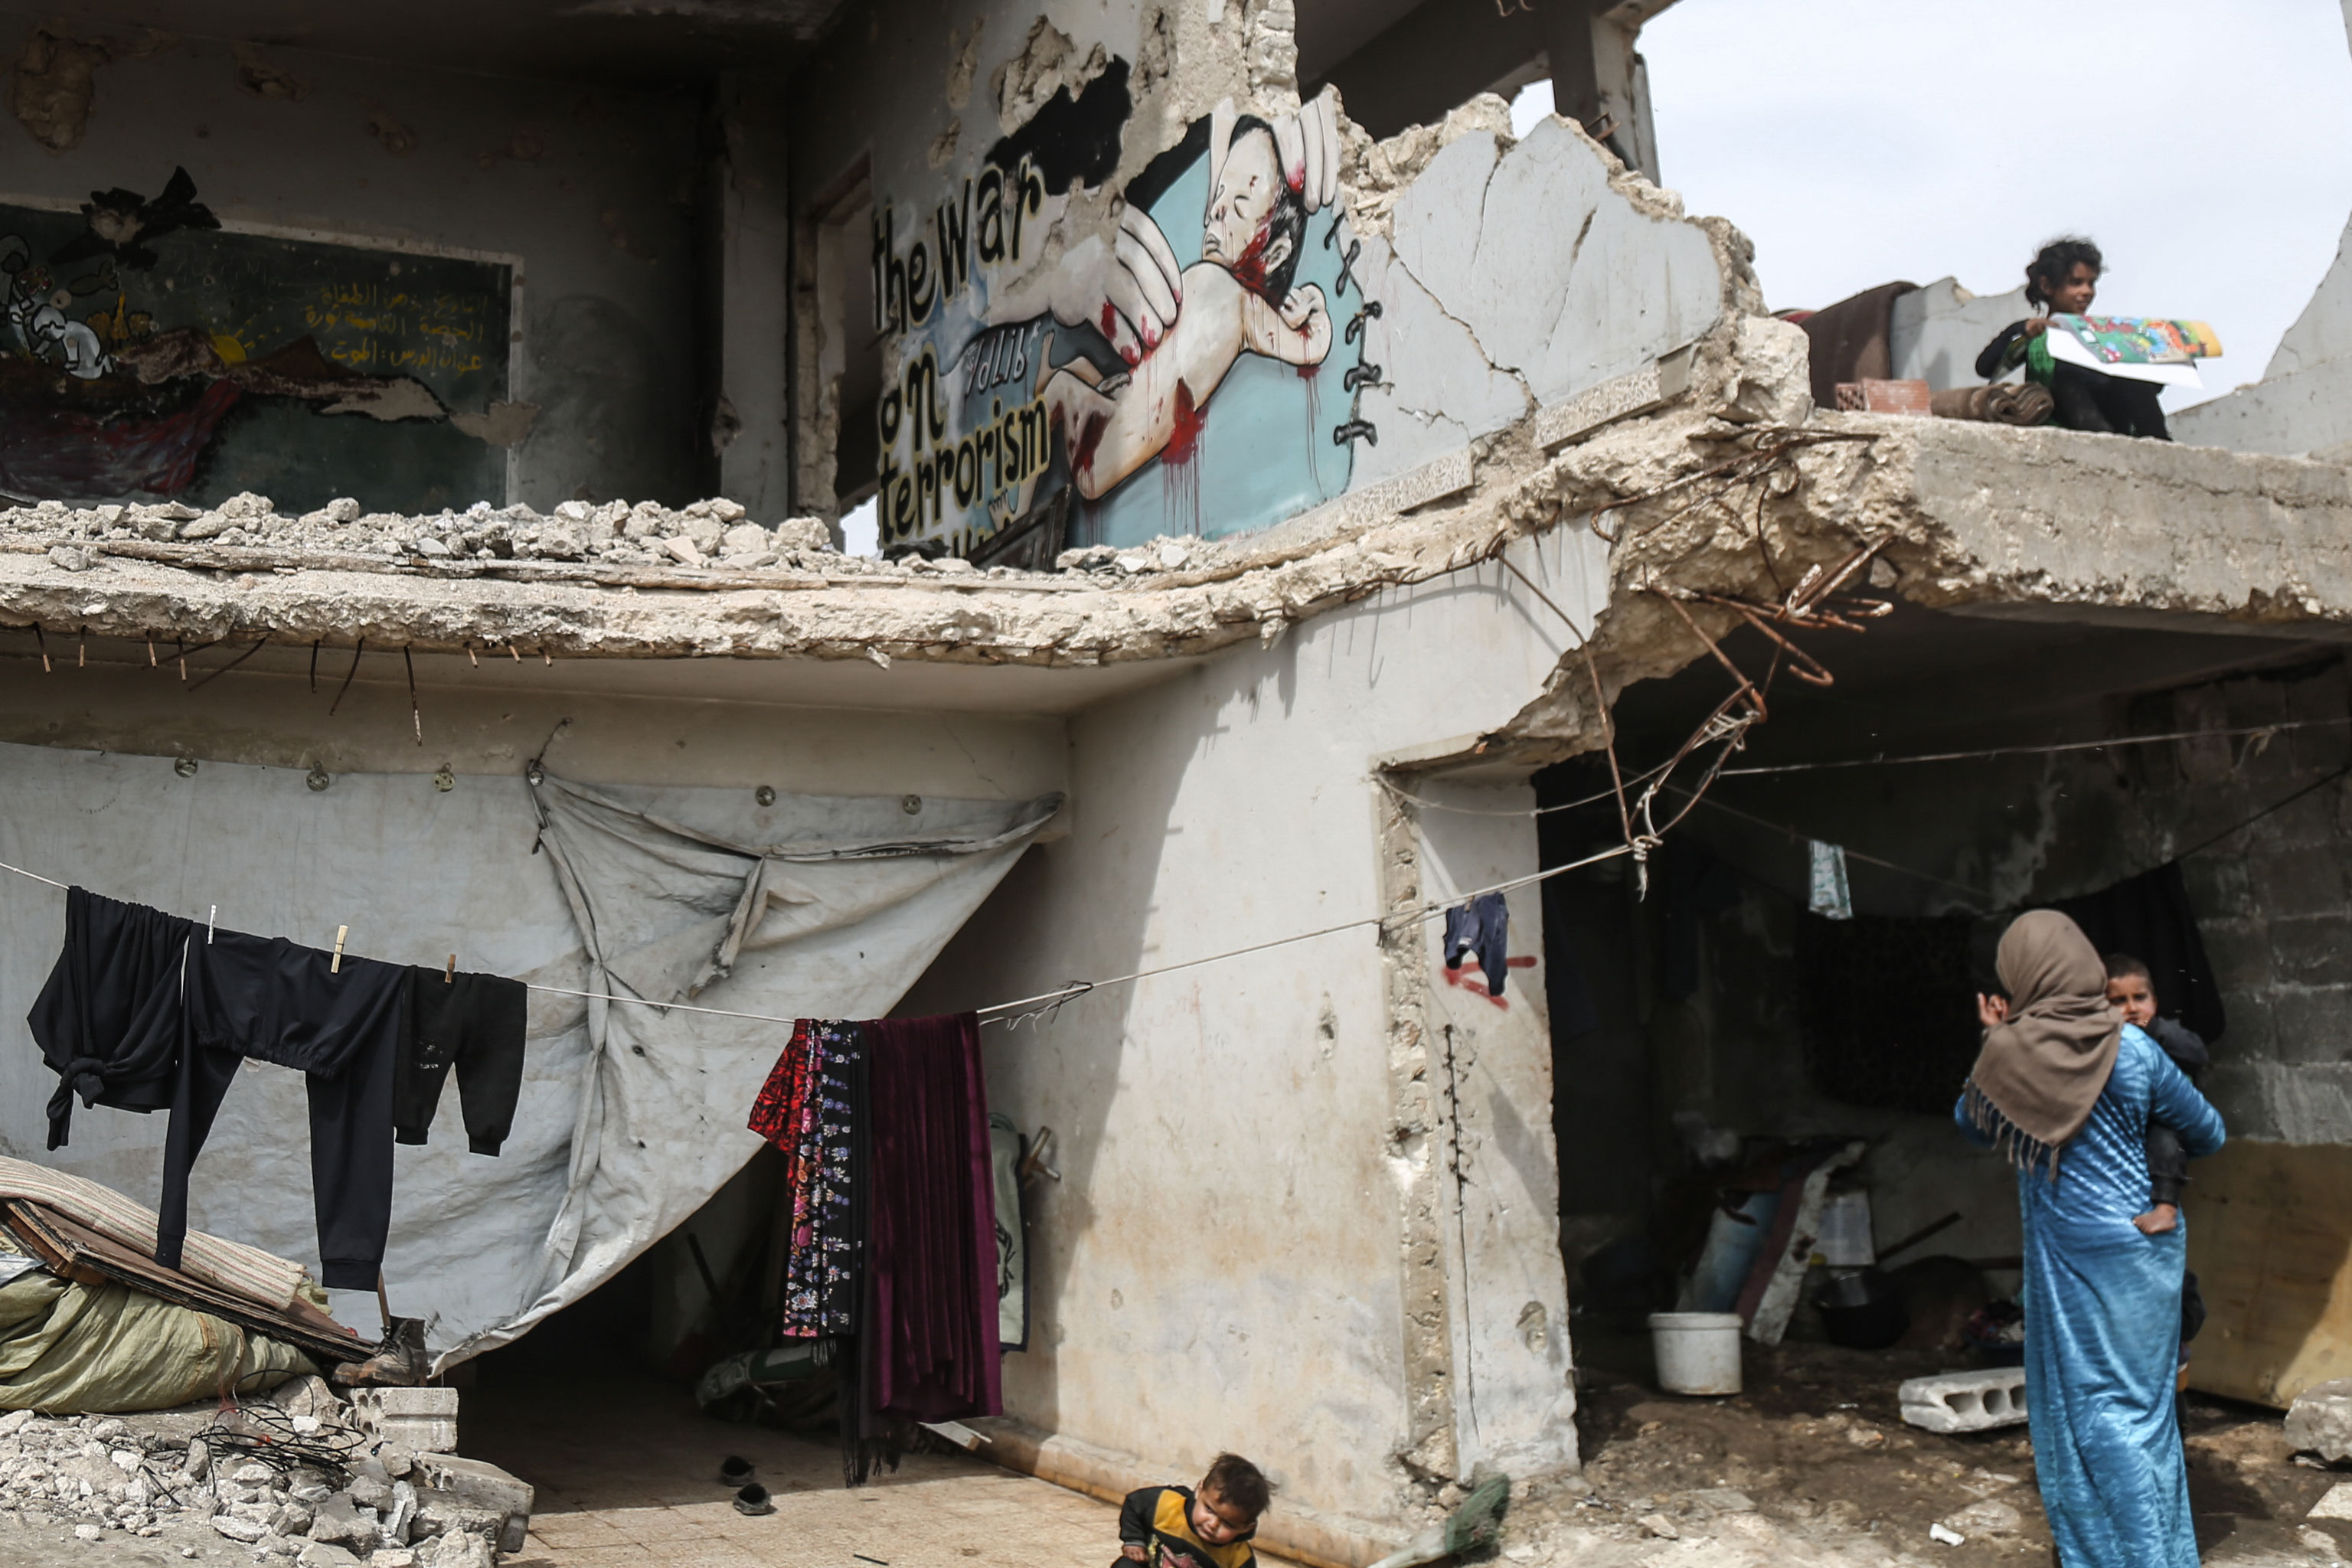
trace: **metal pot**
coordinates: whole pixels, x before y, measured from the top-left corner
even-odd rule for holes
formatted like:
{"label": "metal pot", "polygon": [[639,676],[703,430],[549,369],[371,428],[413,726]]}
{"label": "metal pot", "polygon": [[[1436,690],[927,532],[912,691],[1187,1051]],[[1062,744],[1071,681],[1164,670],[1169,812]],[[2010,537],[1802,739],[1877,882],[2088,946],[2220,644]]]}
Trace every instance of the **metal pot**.
{"label": "metal pot", "polygon": [[1886,1272],[1874,1267],[1832,1272],[1814,1291],[1813,1299],[1830,1342],[1844,1348],[1873,1350],[1886,1348],[1901,1338],[1909,1327],[1908,1313],[1899,1287]]}

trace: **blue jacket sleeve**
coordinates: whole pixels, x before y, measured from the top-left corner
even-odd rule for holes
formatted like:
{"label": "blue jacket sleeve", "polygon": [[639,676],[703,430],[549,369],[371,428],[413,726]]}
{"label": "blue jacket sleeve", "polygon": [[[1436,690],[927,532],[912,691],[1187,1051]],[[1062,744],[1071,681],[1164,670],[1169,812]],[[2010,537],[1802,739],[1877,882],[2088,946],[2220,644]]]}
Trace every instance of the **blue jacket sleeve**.
{"label": "blue jacket sleeve", "polygon": [[1964,1093],[1956,1102],[1953,1113],[1953,1119],[1962,1136],[1973,1145],[1980,1149],[1991,1149],[1994,1145],[1992,1138],[1978,1128],[1970,1118],[1968,1110],[1966,1095]]}
{"label": "blue jacket sleeve", "polygon": [[2178,1131],[2186,1154],[2192,1159],[2210,1156],[2223,1145],[2226,1135],[2222,1118],[2174,1062],[2158,1048],[2148,1052],[2151,1061],[2150,1118]]}

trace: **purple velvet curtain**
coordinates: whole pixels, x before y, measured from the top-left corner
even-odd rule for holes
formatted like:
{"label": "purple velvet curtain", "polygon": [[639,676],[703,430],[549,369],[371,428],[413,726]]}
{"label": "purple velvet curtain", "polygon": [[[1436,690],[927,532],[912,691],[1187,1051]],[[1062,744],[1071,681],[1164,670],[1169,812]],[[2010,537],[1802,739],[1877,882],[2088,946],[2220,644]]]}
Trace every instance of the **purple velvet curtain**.
{"label": "purple velvet curtain", "polygon": [[1001,1351],[997,1329],[997,1265],[988,1113],[975,1016],[956,1016],[867,1023],[869,1237],[860,1352],[866,1409],[888,1420],[931,1421],[1001,1414]]}

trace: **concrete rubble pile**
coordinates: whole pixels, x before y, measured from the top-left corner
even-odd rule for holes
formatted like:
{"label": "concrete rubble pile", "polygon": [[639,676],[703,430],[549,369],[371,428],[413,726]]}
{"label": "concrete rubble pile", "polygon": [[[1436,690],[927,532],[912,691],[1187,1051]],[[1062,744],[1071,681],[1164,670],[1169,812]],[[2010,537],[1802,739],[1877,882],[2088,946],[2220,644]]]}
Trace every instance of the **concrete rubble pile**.
{"label": "concrete rubble pile", "polygon": [[[74,508],[54,501],[0,509],[0,537],[47,543],[52,563],[75,572],[100,563],[111,544],[206,544],[224,549],[265,549],[298,555],[359,555],[457,568],[473,562],[532,561],[628,566],[820,571],[831,574],[964,574],[983,572],[961,559],[883,561],[842,553],[826,522],[811,517],[787,519],[772,527],[749,520],[741,504],[722,498],[696,501],[676,510],[653,501],[563,502],[548,515],[522,504],[496,508],[480,501],[465,510],[417,516],[369,512],[350,497],[298,515],[282,514],[268,497],[245,492],[206,510],[177,501]],[[1167,539],[1124,550],[1096,546],[1063,552],[1056,570],[1114,580],[1195,567],[1215,552],[1202,541]],[[1037,575],[999,565],[983,570],[991,577]]]}
{"label": "concrete rubble pile", "polygon": [[68,508],[54,501],[0,511],[0,528],[87,542],[208,542],[226,547],[268,547],[446,561],[524,559],[643,564],[769,566],[836,555],[827,526],[814,519],[790,519],[772,529],[746,520],[745,508],[726,499],[702,500],[676,510],[653,503],[566,501],[547,516],[524,504],[494,509],[487,502],[425,517],[365,512],[359,501],[346,497],[300,515],[282,515],[268,498],[245,492],[205,510],[179,502]]}
{"label": "concrete rubble pile", "polygon": [[[348,1405],[320,1379],[304,1376],[268,1395],[266,1424],[205,1407],[141,1415],[47,1416],[22,1410],[0,1418],[0,1526],[70,1526],[73,1539],[90,1544],[130,1536],[155,1541],[186,1559],[218,1553],[224,1541],[247,1548],[255,1563],[284,1562],[308,1568],[492,1568],[500,1553],[522,1550],[532,1500],[532,1489],[495,1467],[439,1450],[455,1441],[456,1391],[436,1388],[361,1390]],[[282,1439],[290,1433],[303,1449],[282,1468],[264,1462],[227,1437],[241,1423]]]}

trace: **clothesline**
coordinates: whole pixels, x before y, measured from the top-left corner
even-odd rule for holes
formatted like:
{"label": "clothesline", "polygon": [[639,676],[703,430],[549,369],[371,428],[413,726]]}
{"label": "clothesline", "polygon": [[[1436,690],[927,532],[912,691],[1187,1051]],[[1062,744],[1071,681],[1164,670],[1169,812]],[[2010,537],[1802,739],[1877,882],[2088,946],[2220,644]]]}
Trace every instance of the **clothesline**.
{"label": "clothesline", "polygon": [[[2189,731],[2079,742],[1993,748],[1984,750],[1843,759],[1779,764],[1727,767],[1718,771],[1717,777],[1751,776],[1811,771],[2058,753],[2187,740],[2237,738],[2269,735],[2308,728],[2352,725],[2352,716],[2227,729]],[[1570,810],[1613,797],[1613,788],[1574,800],[1528,808],[1496,809],[1456,805],[1416,795],[1382,775],[1378,782],[1394,796],[1415,806],[1458,815],[1503,818],[1534,817]],[[1665,771],[1663,765],[1626,778],[1628,790]]]}
{"label": "clothesline", "polygon": [[1988,759],[2010,756],[2052,754],[2189,740],[2263,736],[2309,728],[2340,726],[2352,722],[2352,715],[2227,729],[2187,731],[2079,742],[2012,746],[1970,751],[1842,759],[1725,768],[1718,776],[1748,776],[1871,766]]}
{"label": "clothesline", "polygon": [[[1096,990],[1206,965],[1347,931],[1406,922],[1421,924],[1469,900],[1488,894],[1507,891],[1633,852],[1633,846],[1622,844],[1586,858],[1497,884],[1470,890],[1403,915],[1362,917],[1334,925],[1097,981],[1074,983],[1056,991],[973,1009],[984,1025],[1001,1023],[1018,1024],[1024,1009],[1046,1011]],[[775,1024],[791,1027],[798,1018],[677,1003],[665,1003],[641,997],[525,983],[530,992]],[[0,862],[0,868],[64,890],[67,885],[15,865]],[[1016,1014],[1010,1021],[994,1015]]]}
{"label": "clothesline", "polygon": [[1097,989],[1178,972],[1362,927],[1425,922],[1470,900],[1537,883],[1556,876],[1634,852],[1630,845],[1621,844],[1591,856],[1504,882],[1459,893],[1449,900],[1430,903],[1405,915],[1363,917],[1320,929],[1274,939],[1236,949],[1093,982],[1077,982],[1055,991],[976,1009],[984,1024],[1000,1021],[989,1015],[1010,1013],[1025,1008],[1046,1010]]}

